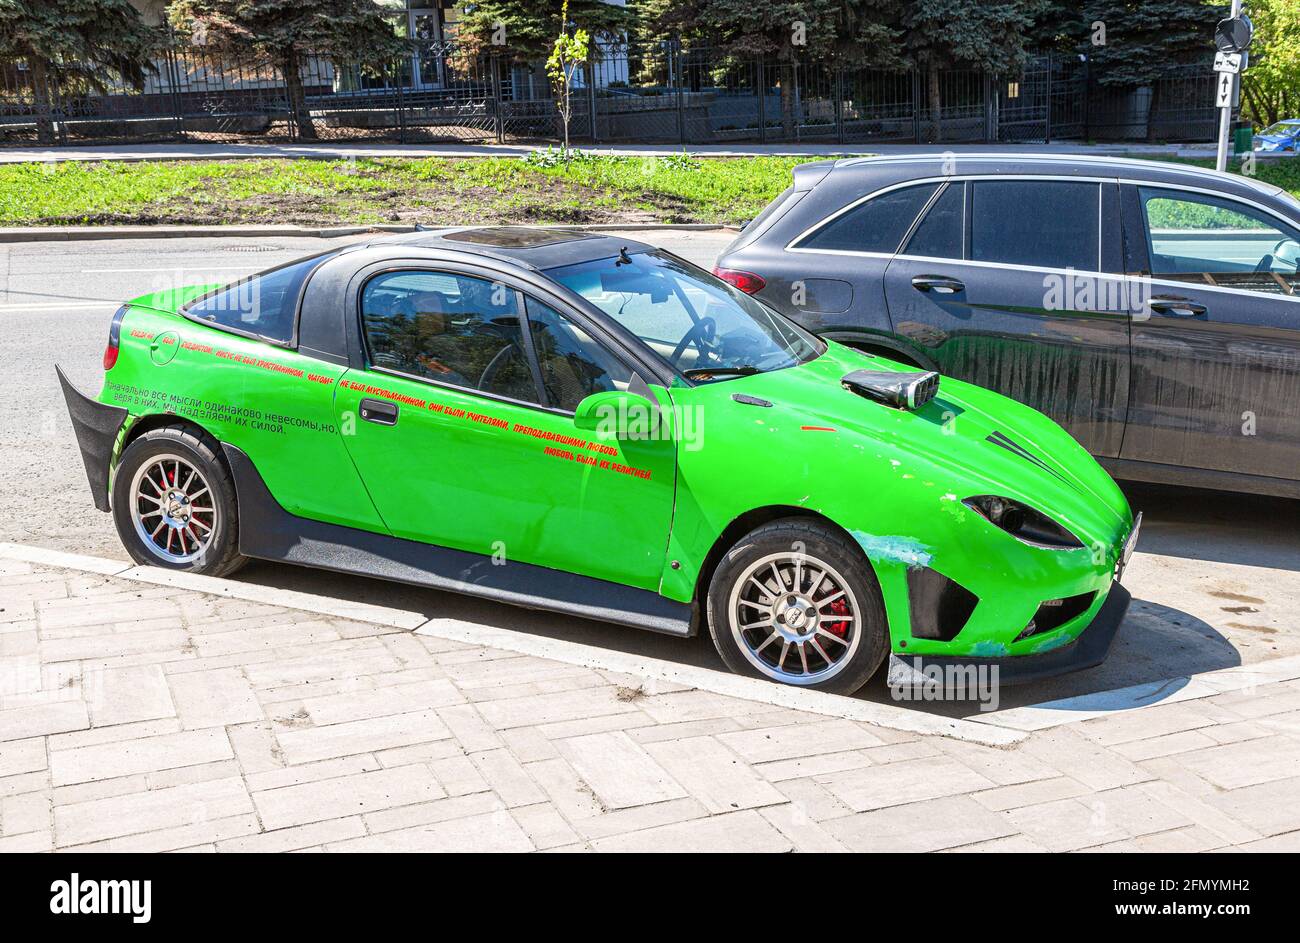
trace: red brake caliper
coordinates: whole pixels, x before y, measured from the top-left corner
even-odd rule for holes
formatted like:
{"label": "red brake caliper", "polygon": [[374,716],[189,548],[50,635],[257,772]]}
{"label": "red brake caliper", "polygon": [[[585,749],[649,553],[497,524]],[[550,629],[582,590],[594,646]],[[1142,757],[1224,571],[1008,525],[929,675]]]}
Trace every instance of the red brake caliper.
{"label": "red brake caliper", "polygon": [[[849,612],[845,598],[842,596],[831,602],[830,609],[834,615],[847,616]],[[848,628],[847,620],[828,624],[826,629],[841,639],[845,638]]]}

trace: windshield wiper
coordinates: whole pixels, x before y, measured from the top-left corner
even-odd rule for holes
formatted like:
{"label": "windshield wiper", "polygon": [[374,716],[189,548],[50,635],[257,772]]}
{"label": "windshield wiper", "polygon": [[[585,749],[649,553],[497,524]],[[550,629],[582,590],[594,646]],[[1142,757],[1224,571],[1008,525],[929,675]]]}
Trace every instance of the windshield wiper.
{"label": "windshield wiper", "polygon": [[700,379],[707,378],[713,375],[736,375],[740,376],[757,374],[763,372],[759,367],[752,365],[739,365],[733,367],[723,366],[694,368],[683,371],[682,375],[688,379]]}

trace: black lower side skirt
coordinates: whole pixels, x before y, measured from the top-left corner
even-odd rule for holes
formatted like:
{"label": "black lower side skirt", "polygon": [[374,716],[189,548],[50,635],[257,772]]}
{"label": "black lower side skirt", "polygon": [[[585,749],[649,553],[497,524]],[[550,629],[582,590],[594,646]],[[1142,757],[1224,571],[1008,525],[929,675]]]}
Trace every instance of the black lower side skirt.
{"label": "black lower side skirt", "polygon": [[491,557],[299,517],[287,512],[274,498],[251,459],[240,449],[224,442],[222,446],[234,476],[239,510],[239,549],[245,556],[367,576],[472,595],[527,608],[552,611],[679,636],[693,635],[692,607],[649,591],[520,562],[494,565]]}

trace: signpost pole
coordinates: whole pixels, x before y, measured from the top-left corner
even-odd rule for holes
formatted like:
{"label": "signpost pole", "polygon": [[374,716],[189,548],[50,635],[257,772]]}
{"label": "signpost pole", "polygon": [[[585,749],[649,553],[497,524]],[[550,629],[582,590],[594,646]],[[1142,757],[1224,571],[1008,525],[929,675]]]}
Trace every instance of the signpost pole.
{"label": "signpost pole", "polygon": [[[1240,78],[1238,73],[1221,73],[1216,75],[1220,82],[1229,82],[1226,105],[1221,102],[1219,125],[1219,132],[1216,162],[1216,170],[1226,171],[1233,106],[1238,99]],[[1230,19],[1240,18],[1242,4],[1241,0],[1232,0]]]}

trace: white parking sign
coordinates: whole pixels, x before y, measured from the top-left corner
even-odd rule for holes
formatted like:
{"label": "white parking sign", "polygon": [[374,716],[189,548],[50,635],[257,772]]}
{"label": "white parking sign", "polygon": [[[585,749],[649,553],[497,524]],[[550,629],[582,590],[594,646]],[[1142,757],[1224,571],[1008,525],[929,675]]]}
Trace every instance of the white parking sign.
{"label": "white parking sign", "polygon": [[1221,51],[1216,53],[1214,61],[1214,71],[1220,73],[1236,74],[1241,71],[1243,54],[1239,53],[1223,52]]}

